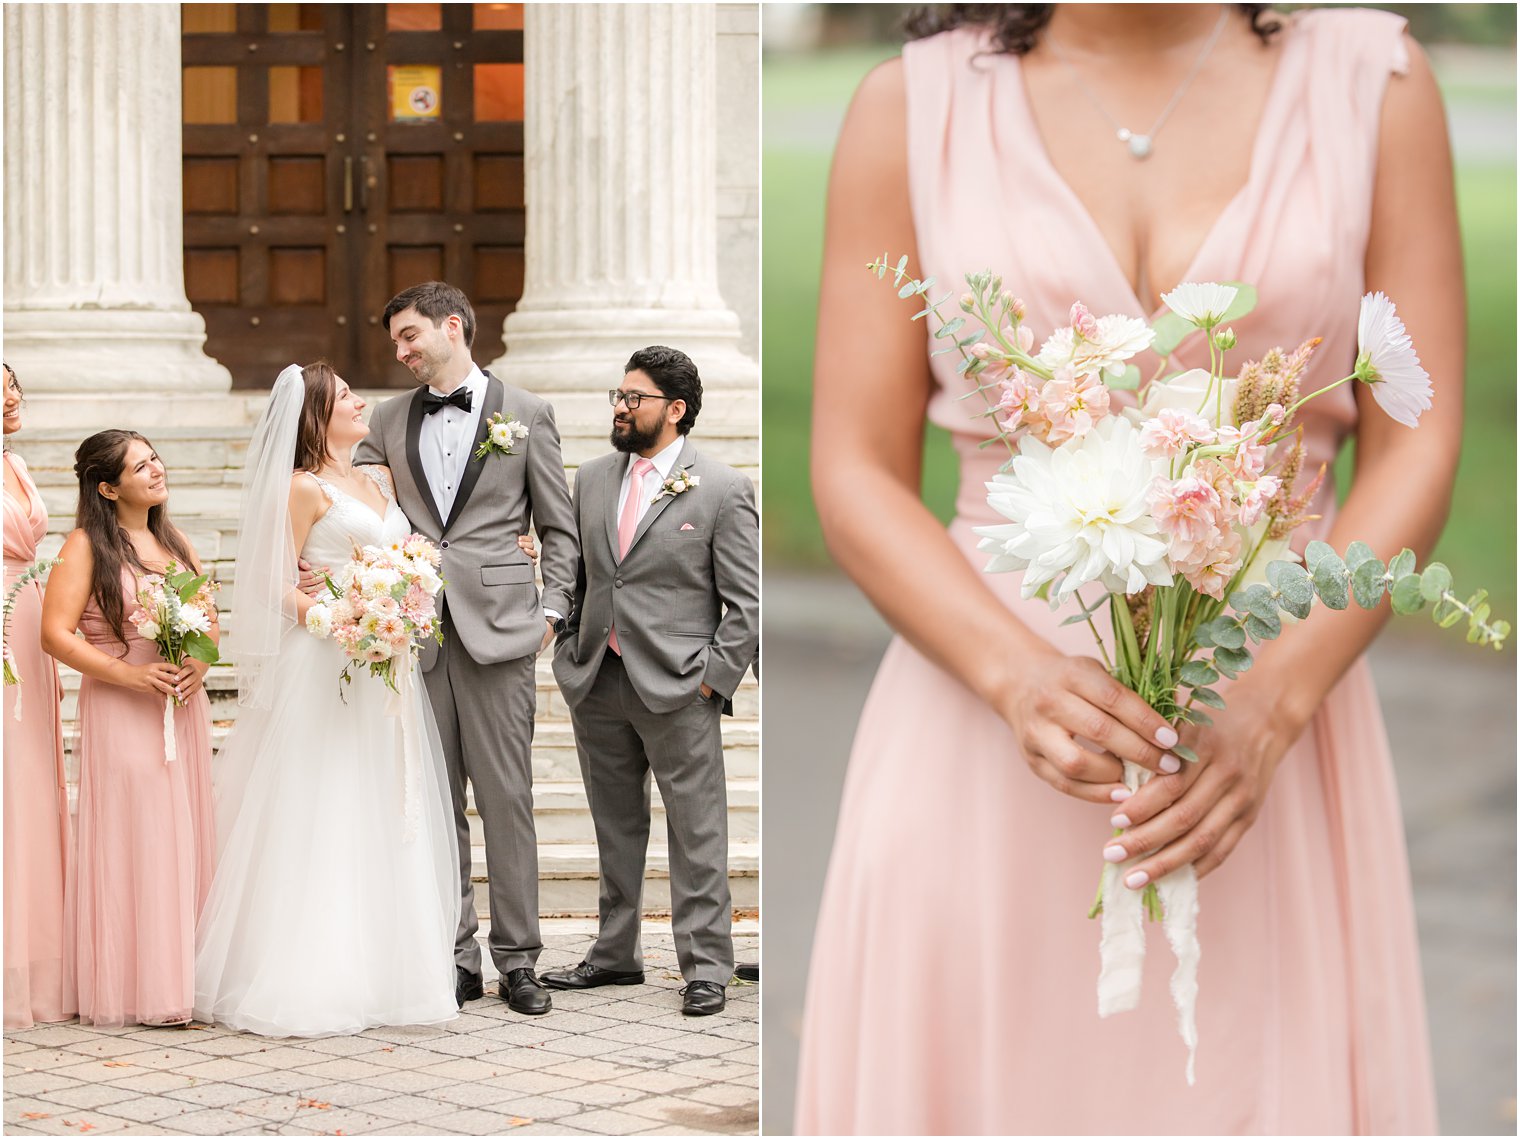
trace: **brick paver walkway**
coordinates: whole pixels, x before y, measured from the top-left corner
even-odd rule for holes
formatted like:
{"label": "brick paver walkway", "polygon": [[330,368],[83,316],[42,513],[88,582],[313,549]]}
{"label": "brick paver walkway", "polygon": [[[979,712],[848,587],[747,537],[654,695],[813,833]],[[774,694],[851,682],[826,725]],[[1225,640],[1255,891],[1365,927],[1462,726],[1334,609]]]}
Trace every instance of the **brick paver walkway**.
{"label": "brick paver walkway", "polygon": [[[553,994],[552,1013],[531,1019],[512,1012],[495,995],[488,969],[486,998],[469,1003],[457,1019],[442,1028],[379,1028],[357,1035],[311,1040],[270,1039],[223,1029],[92,1028],[73,1023],[4,1034],[4,1125],[6,1134],[430,1134],[754,1134],[758,1124],[758,986],[733,984],[723,1014],[691,1019],[680,1014],[679,976],[668,922],[645,925],[646,984]],[[594,934],[594,921],[546,921],[540,971],[580,961]],[[740,962],[757,960],[758,923],[746,922],[734,928]]]}

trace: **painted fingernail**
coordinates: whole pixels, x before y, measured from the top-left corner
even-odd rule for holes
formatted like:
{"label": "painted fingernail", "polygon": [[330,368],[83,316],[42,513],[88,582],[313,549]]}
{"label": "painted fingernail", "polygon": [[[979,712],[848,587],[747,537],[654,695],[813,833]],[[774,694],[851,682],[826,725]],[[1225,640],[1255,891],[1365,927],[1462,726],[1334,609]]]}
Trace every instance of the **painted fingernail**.
{"label": "painted fingernail", "polygon": [[1163,774],[1172,774],[1178,772],[1181,767],[1181,761],[1174,755],[1168,754],[1163,756],[1158,766]]}
{"label": "painted fingernail", "polygon": [[1130,819],[1124,814],[1120,813],[1114,815],[1111,819],[1111,825],[1118,829],[1128,829],[1133,825]]}
{"label": "painted fingernail", "polygon": [[1136,870],[1125,877],[1125,885],[1132,889],[1137,889],[1142,887],[1148,883],[1149,879],[1149,874],[1142,870]]}
{"label": "painted fingernail", "polygon": [[1176,745],[1179,740],[1179,736],[1176,730],[1169,726],[1164,726],[1157,730],[1154,737],[1157,744],[1163,748],[1170,748]]}
{"label": "painted fingernail", "polygon": [[1110,800],[1117,803],[1122,803],[1130,797],[1132,793],[1128,788],[1122,787],[1114,788],[1110,793]]}
{"label": "painted fingernail", "polygon": [[1106,861],[1113,862],[1121,862],[1125,860],[1127,856],[1127,852],[1123,846],[1115,844],[1105,848],[1103,856]]}

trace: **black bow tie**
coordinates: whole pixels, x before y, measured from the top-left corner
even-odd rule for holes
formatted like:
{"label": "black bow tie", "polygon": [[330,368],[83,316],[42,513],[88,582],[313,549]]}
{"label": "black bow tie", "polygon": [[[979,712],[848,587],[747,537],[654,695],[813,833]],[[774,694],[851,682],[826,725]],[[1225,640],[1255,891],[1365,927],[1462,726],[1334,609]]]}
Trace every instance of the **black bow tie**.
{"label": "black bow tie", "polygon": [[431,415],[449,404],[467,413],[472,409],[472,394],[468,388],[461,386],[447,396],[441,396],[429,390],[423,392],[422,397],[423,415]]}

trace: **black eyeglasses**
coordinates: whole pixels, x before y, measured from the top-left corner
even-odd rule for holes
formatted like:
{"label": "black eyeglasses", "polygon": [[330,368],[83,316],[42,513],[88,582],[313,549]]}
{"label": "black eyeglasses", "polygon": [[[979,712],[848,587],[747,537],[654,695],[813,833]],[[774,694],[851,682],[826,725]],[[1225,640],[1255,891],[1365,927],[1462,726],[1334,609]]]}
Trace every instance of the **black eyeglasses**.
{"label": "black eyeglasses", "polygon": [[644,399],[659,399],[669,401],[679,397],[671,397],[635,391],[626,392],[616,389],[608,390],[609,403],[615,409],[620,402],[625,403],[629,410],[637,410]]}

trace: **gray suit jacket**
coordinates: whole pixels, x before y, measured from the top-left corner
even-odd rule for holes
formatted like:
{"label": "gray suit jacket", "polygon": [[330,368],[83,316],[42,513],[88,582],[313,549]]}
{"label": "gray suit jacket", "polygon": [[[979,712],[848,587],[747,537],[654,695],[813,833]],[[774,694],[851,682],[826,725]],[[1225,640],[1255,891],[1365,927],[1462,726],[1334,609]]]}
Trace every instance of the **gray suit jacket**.
{"label": "gray suit jacket", "polygon": [[635,691],[651,712],[668,712],[692,703],[704,682],[724,698],[724,711],[732,713],[731,697],[756,653],[759,636],[759,574],[758,519],[753,486],[748,478],[732,468],[700,457],[688,436],[676,464],[701,480],[695,488],[654,501],[640,522],[626,557],[618,559],[617,500],[628,457],[615,451],[580,466],[572,498],[581,541],[581,558],[569,628],[558,637],[554,661],[555,676],[568,702],[576,707],[590,690],[607,648],[608,634],[615,620],[624,665]]}
{"label": "gray suit jacket", "polygon": [[[440,547],[447,603],[459,641],[474,661],[486,665],[533,655],[544,637],[543,606],[564,614],[570,612],[578,558],[575,524],[553,410],[548,402],[519,388],[509,388],[487,371],[486,393],[471,457],[448,519],[441,518],[424,472],[419,445],[424,387],[381,403],[370,418],[370,433],[356,451],[354,463],[381,463],[391,468],[399,503],[415,529]],[[493,453],[475,460],[473,451],[486,436],[486,421],[498,411],[506,411],[530,428],[528,436],[515,443],[509,456]],[[532,561],[516,544],[531,522],[539,537],[544,594],[540,603]],[[430,666],[437,647],[430,643],[423,645],[422,666]]]}

